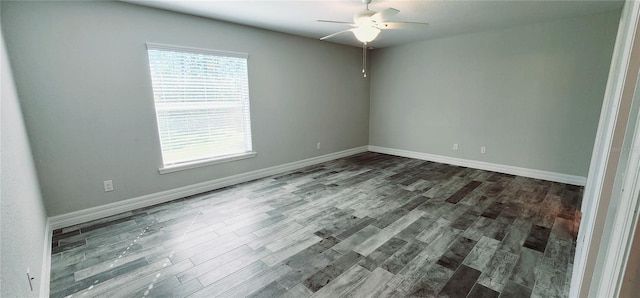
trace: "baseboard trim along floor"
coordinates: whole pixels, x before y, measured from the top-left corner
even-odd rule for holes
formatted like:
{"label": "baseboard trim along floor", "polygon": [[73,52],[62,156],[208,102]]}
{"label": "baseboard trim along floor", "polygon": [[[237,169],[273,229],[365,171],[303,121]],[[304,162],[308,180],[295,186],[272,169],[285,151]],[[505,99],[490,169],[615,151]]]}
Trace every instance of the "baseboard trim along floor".
{"label": "baseboard trim along floor", "polygon": [[308,166],[345,157],[356,154],[366,152],[368,148],[367,146],[363,146],[354,148],[302,160],[281,165],[248,172],[213,180],[142,196],[108,204],[50,217],[51,230],[62,228],[106,217],[136,209],[150,206],[225,187],[232,185],[294,170]]}
{"label": "baseboard trim along floor", "polygon": [[478,161],[445,156],[405,150],[369,145],[368,151],[393,155],[424,160],[429,161],[483,170],[538,179],[549,181],[582,186],[586,185],[586,177],[532,169]]}

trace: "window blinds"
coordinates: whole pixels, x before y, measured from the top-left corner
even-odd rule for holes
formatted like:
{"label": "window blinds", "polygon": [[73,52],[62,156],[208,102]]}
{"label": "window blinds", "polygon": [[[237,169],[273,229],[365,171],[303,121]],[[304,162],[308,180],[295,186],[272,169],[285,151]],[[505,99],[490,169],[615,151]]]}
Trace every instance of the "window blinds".
{"label": "window blinds", "polygon": [[247,64],[247,55],[152,44],[147,44],[153,90],[163,161],[165,166],[250,152],[252,148],[251,139]]}

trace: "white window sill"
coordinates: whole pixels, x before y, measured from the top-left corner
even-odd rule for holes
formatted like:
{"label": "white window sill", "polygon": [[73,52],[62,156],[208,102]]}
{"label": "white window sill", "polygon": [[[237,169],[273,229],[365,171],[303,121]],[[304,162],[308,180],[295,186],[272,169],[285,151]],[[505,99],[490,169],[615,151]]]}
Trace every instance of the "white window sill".
{"label": "white window sill", "polygon": [[166,166],[159,169],[159,173],[163,174],[185,170],[216,164],[224,163],[243,159],[252,158],[256,156],[258,152],[249,152],[240,154],[230,155],[208,159],[182,163],[179,164]]}

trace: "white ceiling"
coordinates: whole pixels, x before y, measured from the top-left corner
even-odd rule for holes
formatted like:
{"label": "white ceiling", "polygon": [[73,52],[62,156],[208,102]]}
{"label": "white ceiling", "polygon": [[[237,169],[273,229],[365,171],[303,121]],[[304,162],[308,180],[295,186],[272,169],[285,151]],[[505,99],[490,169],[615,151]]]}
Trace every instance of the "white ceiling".
{"label": "white ceiling", "polygon": [[[388,47],[416,41],[500,28],[592,14],[618,9],[622,7],[624,1],[616,0],[597,1],[573,0],[553,1],[549,0],[529,1],[516,0],[506,1],[469,0],[465,1],[458,0],[434,1],[374,0],[369,6],[370,10],[379,11],[389,7],[397,8],[401,12],[388,21],[426,22],[430,24],[422,29],[385,30],[369,45],[376,48]],[[351,22],[353,15],[365,8],[361,0],[265,0],[259,1],[225,0],[123,0],[128,2],[201,16],[291,34],[313,38],[317,38],[349,28],[345,25],[316,22],[320,19]],[[350,32],[331,39],[329,41],[348,45],[361,46]]]}

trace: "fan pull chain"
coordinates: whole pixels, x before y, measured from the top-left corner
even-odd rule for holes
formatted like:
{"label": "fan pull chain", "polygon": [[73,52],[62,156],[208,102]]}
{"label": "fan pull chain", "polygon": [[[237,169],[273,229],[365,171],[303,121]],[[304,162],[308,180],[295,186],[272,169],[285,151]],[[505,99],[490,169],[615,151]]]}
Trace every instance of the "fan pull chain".
{"label": "fan pull chain", "polygon": [[366,47],[367,43],[363,43],[363,67],[362,71],[363,75],[366,79],[367,76],[366,69],[366,59],[367,61],[366,55],[367,51]]}

